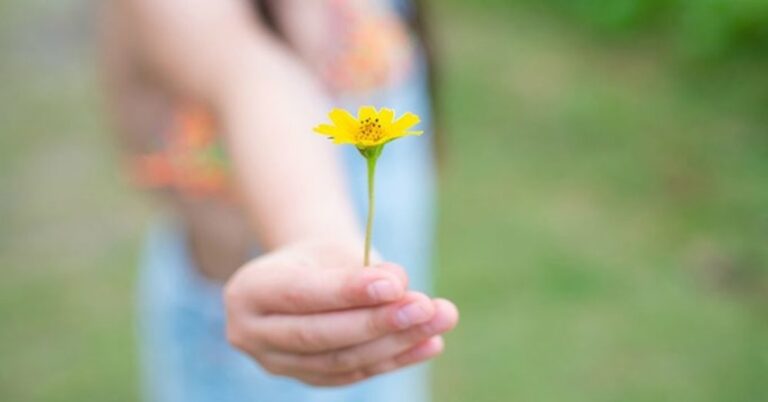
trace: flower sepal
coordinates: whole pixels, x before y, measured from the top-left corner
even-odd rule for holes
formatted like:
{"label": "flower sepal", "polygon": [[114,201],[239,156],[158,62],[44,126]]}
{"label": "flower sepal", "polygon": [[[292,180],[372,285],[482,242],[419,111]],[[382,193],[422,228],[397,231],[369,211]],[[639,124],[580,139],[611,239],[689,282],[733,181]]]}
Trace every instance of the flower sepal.
{"label": "flower sepal", "polygon": [[360,154],[367,159],[371,159],[375,160],[379,157],[383,150],[385,144],[375,145],[377,146],[363,147],[357,147]]}

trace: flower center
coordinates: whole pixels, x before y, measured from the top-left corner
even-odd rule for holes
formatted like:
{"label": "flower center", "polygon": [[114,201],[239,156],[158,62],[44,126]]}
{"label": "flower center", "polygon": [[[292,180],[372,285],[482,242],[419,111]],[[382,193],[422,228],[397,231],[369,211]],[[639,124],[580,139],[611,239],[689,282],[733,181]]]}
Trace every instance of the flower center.
{"label": "flower center", "polygon": [[358,137],[360,140],[368,142],[375,142],[379,140],[383,137],[383,130],[378,118],[373,119],[369,117],[362,120],[359,130]]}

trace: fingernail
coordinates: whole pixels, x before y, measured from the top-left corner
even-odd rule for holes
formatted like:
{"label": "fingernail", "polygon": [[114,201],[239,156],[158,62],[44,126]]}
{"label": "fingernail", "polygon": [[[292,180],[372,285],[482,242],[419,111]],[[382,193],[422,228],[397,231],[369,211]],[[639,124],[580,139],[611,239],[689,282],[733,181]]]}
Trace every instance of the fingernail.
{"label": "fingernail", "polygon": [[421,303],[417,302],[413,302],[399,309],[395,315],[395,319],[399,328],[406,328],[425,321],[429,319],[431,315],[429,311],[423,307]]}
{"label": "fingernail", "polygon": [[371,298],[376,301],[390,301],[395,300],[398,296],[398,291],[394,284],[389,280],[381,279],[373,282],[367,288],[368,293]]}

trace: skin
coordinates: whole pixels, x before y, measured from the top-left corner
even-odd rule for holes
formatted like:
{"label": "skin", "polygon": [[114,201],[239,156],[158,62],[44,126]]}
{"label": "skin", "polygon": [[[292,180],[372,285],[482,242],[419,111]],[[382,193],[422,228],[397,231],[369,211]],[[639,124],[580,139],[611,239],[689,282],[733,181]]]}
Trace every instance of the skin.
{"label": "skin", "polygon": [[[363,242],[333,146],[310,131],[331,105],[314,72],[326,21],[321,17],[325,1],[280,0],[277,18],[288,40],[278,40],[254,15],[246,2],[239,0],[115,0],[106,4],[103,21],[103,58],[108,94],[127,154],[146,151],[168,119],[178,99],[190,99],[207,106],[219,121],[243,202],[235,206],[215,199],[196,199],[169,190],[163,193],[187,231],[194,260],[204,275],[226,282],[227,339],[274,374],[293,377],[309,384],[325,386],[344,385],[435,357],[443,351],[442,334],[456,326],[459,312],[451,302],[408,290],[408,277],[402,267],[379,260],[373,267],[363,268],[359,261]],[[256,241],[265,252],[261,257],[247,262],[248,250]]]}

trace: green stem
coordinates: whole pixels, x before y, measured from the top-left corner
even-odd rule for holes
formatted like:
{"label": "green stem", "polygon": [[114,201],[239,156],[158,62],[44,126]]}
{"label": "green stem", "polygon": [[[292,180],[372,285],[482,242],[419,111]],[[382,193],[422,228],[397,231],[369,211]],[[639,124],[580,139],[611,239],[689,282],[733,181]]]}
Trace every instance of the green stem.
{"label": "green stem", "polygon": [[365,238],[364,259],[364,266],[369,266],[370,260],[370,252],[372,237],[372,229],[375,210],[375,190],[374,192],[375,184],[375,172],[378,155],[366,155],[368,179],[368,213]]}

